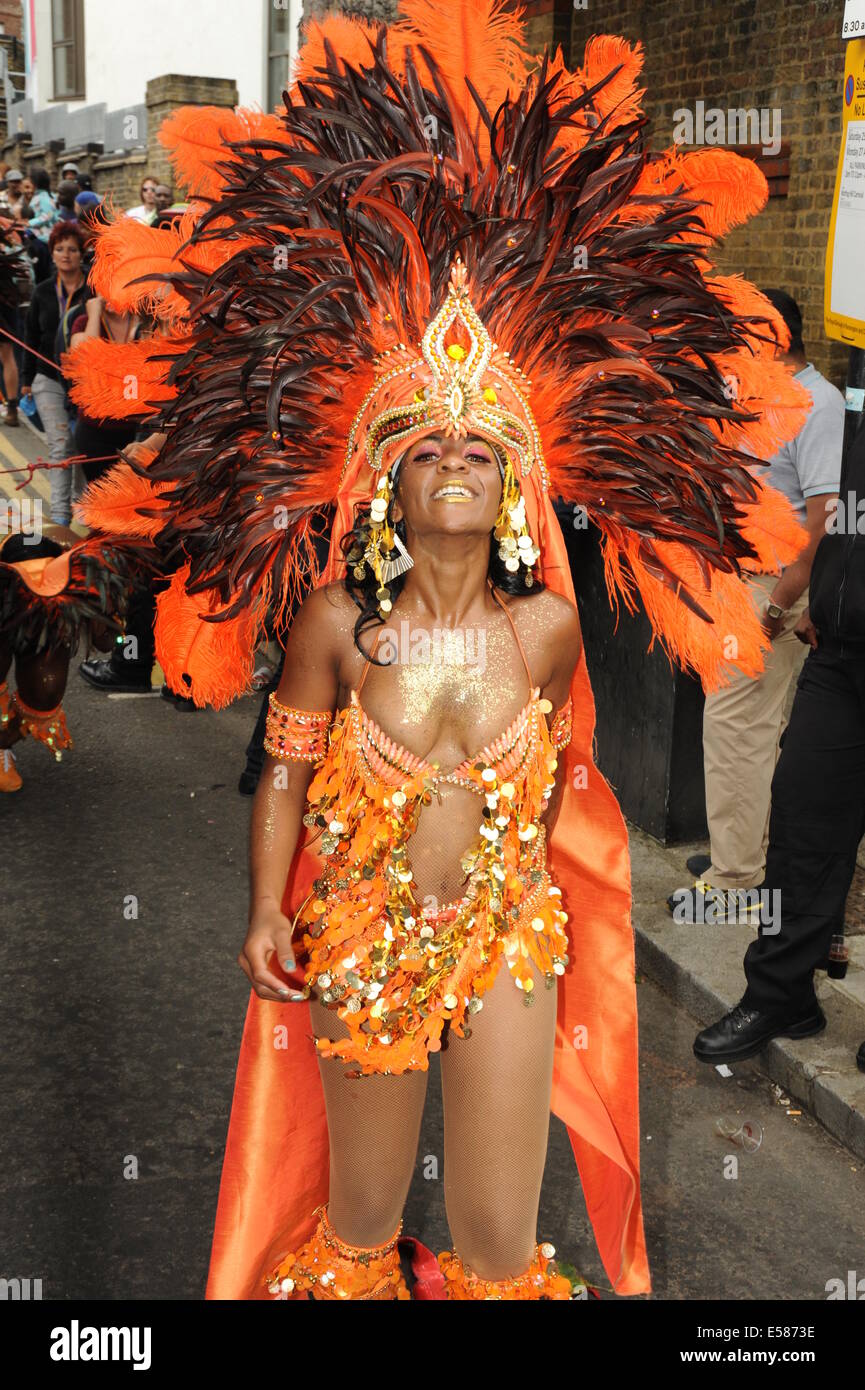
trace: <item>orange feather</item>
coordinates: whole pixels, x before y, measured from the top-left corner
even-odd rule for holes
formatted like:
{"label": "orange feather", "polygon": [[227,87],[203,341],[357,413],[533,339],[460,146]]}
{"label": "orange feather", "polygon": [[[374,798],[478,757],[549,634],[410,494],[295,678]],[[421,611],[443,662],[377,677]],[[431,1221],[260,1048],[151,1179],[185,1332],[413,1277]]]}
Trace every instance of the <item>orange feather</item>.
{"label": "orange feather", "polygon": [[504,0],[449,0],[444,11],[440,0],[401,0],[399,18],[388,34],[388,53],[390,61],[402,72],[407,48],[413,48],[416,62],[423,66],[418,49],[422,45],[434,53],[442,73],[473,129],[477,119],[477,110],[465,81],[469,79],[489,109],[495,111],[508,93],[518,97],[530,70],[530,61],[524,46],[522,20]]}
{"label": "orange feather", "polygon": [[[167,319],[185,315],[188,306],[185,299],[156,277],[160,275],[176,273],[183,268],[178,253],[190,236],[197,220],[196,211],[193,207],[187,211],[175,227],[157,229],[127,217],[119,217],[99,232],[90,282],[95,291],[118,310],[129,312],[150,312]],[[184,250],[181,259],[206,272],[215,269],[239,248],[239,241],[203,241]],[[142,283],[133,284],[140,277],[145,277]]]}
{"label": "orange feather", "polygon": [[646,89],[636,85],[644,64],[644,55],[641,43],[631,44],[624,38],[601,34],[590,39],[586,46],[582,74],[586,88],[592,88],[607,74],[619,67],[619,72],[597,92],[593,100],[596,111],[602,118],[615,111],[615,120],[612,125],[624,124],[640,114],[642,99]]}
{"label": "orange feather", "polygon": [[[732,228],[742,224],[761,210],[768,200],[768,187],[765,177],[755,163],[729,150],[719,149],[682,152],[670,148],[663,158],[645,167],[634,189],[635,195],[669,195],[679,192],[703,204],[695,213],[704,226],[707,236],[713,238],[722,237]],[[638,220],[651,220],[656,214],[657,205],[649,204],[641,208],[631,208],[628,214]]]}
{"label": "orange feather", "polygon": [[767,319],[768,323],[754,324],[751,339],[751,346],[758,355],[774,357],[778,349],[787,351],[790,340],[789,331],[781,315],[758,288],[739,274],[731,275],[710,275],[706,277],[707,283],[727,307],[739,317],[754,316]]}
{"label": "orange feather", "polygon": [[254,653],[267,608],[267,593],[259,593],[251,605],[234,618],[218,623],[206,621],[206,615],[218,612],[219,606],[205,593],[189,596],[184,588],[189,579],[188,564],[173,575],[169,587],[157,597],[157,616],[155,625],[156,655],[171,688],[178,693],[191,696],[196,705],[223,708],[249,687],[252,678]]}
{"label": "orange feather", "polygon": [[757,551],[760,569],[773,573],[793,562],[808,542],[808,533],[799,521],[788,499],[774,487],[761,483],[758,487],[758,497],[756,502],[743,505],[740,509],[745,518],[741,526],[743,536]]}
{"label": "orange feather", "polygon": [[61,366],[65,378],[70,384],[69,396],[93,419],[142,417],[155,414],[161,404],[176,397],[176,390],[164,383],[171,365],[169,360],[152,361],[152,353],[165,350],[165,341],[141,340],[122,344],[91,337],[61,356]]}
{"label": "orange feather", "polygon": [[671,658],[699,675],[707,692],[729,683],[737,668],[753,678],[761,674],[769,645],[747,589],[737,574],[712,569],[707,587],[689,549],[677,543],[656,543],[657,553],[678,577],[713,621],[706,622],[684,605],[673,591],[648,571],[638,556],[639,537],[618,532],[614,537],[601,523],[605,536],[603,549],[608,592],[614,604],[618,593],[632,612],[636,607],[634,588],[638,590],[654,634]]}
{"label": "orange feather", "polygon": [[225,186],[225,176],[217,170],[216,165],[233,162],[234,156],[226,144],[258,138],[284,140],[284,131],[278,116],[252,109],[240,108],[233,110],[212,106],[184,106],[176,109],[163,121],[158,134],[159,143],[168,151],[177,183],[188,191],[191,196],[217,199]]}
{"label": "orange feather", "polygon": [[325,41],[329,43],[339,60],[345,64],[356,68],[369,65],[371,49],[370,41],[374,42],[378,27],[362,19],[333,12],[319,21],[308,22],[303,28],[304,41],[296,62],[293,75],[294,83],[321,75],[327,64]]}
{"label": "orange feather", "polygon": [[[170,489],[171,484],[152,482],[132,469],[129,464],[120,461],[99,478],[89,484],[75,506],[76,518],[90,528],[112,535],[131,537],[153,537],[165,525],[167,502],[160,495]],[[156,516],[141,516],[142,507],[157,512]]]}

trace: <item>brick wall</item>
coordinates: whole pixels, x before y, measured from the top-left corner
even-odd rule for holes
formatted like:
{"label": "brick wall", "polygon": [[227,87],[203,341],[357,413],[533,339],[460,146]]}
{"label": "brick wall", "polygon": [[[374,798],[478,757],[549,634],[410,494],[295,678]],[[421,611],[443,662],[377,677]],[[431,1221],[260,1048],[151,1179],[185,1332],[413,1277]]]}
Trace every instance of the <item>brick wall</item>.
{"label": "brick wall", "polygon": [[510,8],[520,8],[526,23],[526,34],[528,47],[534,52],[539,53],[545,48],[560,45],[567,56],[569,48],[573,7],[572,0],[526,0],[521,5],[514,1]]}
{"label": "brick wall", "polygon": [[[46,146],[33,147],[27,138],[13,138],[2,145],[2,158],[8,167],[17,167],[29,173],[38,165],[46,169],[51,179],[52,189],[56,189],[63,162],[71,157],[82,172],[91,175],[95,191],[111,197],[118,210],[140,204],[140,184],[146,174],[170,186],[177,197],[181,193],[174,186],[168,155],[158,141],[158,131],[164,119],[176,108],[185,105],[212,105],[232,109],[239,102],[235,80],[171,74],[148,80],[146,91],[147,123],[147,149],[131,147],[128,151],[102,153],[99,146],[70,149],[58,141]],[[129,132],[130,140],[139,140],[137,132]]]}
{"label": "brick wall", "polygon": [[303,19],[317,18],[331,11],[336,11],[370,20],[390,22],[395,18],[397,9],[397,0],[303,0]]}
{"label": "brick wall", "polygon": [[779,108],[782,138],[791,145],[788,196],[771,198],[765,211],[726,239],[717,263],[726,272],[740,271],[759,285],[784,287],[798,299],[804,312],[806,346],[816,365],[842,388],[846,374],[847,348],[826,339],[823,332],[823,283],[825,254],[840,135],[844,55],[840,34],[843,0],[731,0],[722,6],[701,0],[652,0],[651,5],[632,0],[589,0],[587,10],[572,10],[572,64],[580,61],[586,38],[602,31],[642,40],[645,50],[646,111],[650,118],[649,137],[655,149],[673,143],[673,112],[703,100],[708,108]]}
{"label": "brick wall", "polygon": [[[844,0],[730,0],[724,5],[699,0],[591,0],[524,0],[528,44],[535,53],[550,44],[561,44],[573,64],[579,64],[586,40],[594,33],[613,33],[644,42],[648,140],[655,149],[673,144],[675,111],[704,101],[706,108],[778,108],[784,145],[789,145],[789,177],[786,196],[772,197],[763,213],[729,235],[717,256],[719,268],[727,272],[740,271],[759,285],[785,287],[802,304],[807,348],[816,365],[842,388],[846,376],[847,348],[826,339],[823,332],[823,282],[826,245],[840,135],[844,50],[840,37]],[[338,9],[377,18],[391,18],[397,0],[305,0],[306,15]]]}
{"label": "brick wall", "polygon": [[23,39],[23,17],[21,0],[0,0],[0,26],[3,32],[19,39]]}

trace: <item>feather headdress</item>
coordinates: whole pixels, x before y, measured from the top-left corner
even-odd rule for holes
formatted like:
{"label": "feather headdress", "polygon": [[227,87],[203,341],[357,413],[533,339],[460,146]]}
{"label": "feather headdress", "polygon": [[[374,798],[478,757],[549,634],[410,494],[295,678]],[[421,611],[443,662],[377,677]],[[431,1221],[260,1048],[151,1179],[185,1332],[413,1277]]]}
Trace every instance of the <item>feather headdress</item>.
{"label": "feather headdress", "polygon": [[[534,62],[524,50],[520,20],[498,0],[459,0],[445,52],[439,8],[427,0],[403,0],[400,20],[388,30],[336,17],[310,28],[295,83],[278,117],[177,111],[162,136],[197,201],[175,233],[137,227],[127,249],[118,223],[101,234],[94,271],[101,291],[113,302],[157,308],[166,338],[152,343],[148,403],[161,410],[169,441],[147,474],[171,496],[156,542],[184,562],[185,593],[198,602],[201,621],[223,625],[242,620],[246,637],[264,592],[284,611],[309,557],[305,541],[315,511],[346,498],[369,499],[394,444],[441,421],[456,383],[471,426],[514,445],[525,489],[542,488],[584,509],[601,531],[610,594],[642,602],[661,641],[711,683],[723,678],[726,634],[737,631],[740,667],[759,671],[763,640],[738,572],[791,560],[803,538],[790,509],[753,478],[747,464],[796,434],[810,402],[776,357],[787,331],[769,301],[741,279],[715,275],[709,257],[713,239],[760,209],[768,193],[757,167],[726,151],[648,153],[644,145],[640,48],[609,36],[591,40],[582,69],[570,72],[559,54]],[[196,680],[194,653],[177,652],[196,699],[223,702],[240,691],[246,666],[235,662],[236,636],[225,631],[227,661],[218,678],[211,658]],[[425,335],[455,295],[452,273],[458,261],[464,315],[438,342],[439,375]],[[472,325],[480,327],[489,356],[466,361],[449,347],[472,351]],[[103,377],[98,404],[105,413],[112,383]]]}

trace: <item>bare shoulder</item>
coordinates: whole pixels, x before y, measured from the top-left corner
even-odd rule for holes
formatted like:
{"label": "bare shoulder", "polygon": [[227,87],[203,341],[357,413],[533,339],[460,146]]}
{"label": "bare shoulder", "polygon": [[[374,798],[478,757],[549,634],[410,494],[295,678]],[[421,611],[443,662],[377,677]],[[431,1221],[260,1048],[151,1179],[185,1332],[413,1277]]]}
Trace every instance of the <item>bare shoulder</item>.
{"label": "bare shoulder", "polygon": [[341,670],[352,641],[352,631],[358,610],[339,582],[318,588],[309,593],[296,613],[285,642],[285,658],[277,699],[285,705],[307,710],[335,709],[338,696]]}
{"label": "bare shoulder", "polygon": [[359,612],[340,581],[318,587],[309,593],[295,614],[285,648],[301,654],[313,649],[323,654],[336,655],[347,645],[351,643],[353,626]]}
{"label": "bare shoulder", "polygon": [[565,598],[548,589],[534,594],[519,596],[510,600],[510,610],[536,680],[541,687],[553,692],[561,686],[563,691],[567,688],[580,657],[582,643],[579,616],[576,607]]}
{"label": "bare shoulder", "polygon": [[580,644],[580,626],[578,610],[568,599],[546,588],[535,595],[530,594],[515,597],[510,600],[511,611],[520,629],[520,635],[534,631],[551,642],[563,642]]}
{"label": "bare shoulder", "polygon": [[303,601],[296,613],[292,625],[292,633],[296,630],[304,632],[315,630],[321,635],[342,633],[349,621],[354,622],[358,609],[339,580],[312,590]]}

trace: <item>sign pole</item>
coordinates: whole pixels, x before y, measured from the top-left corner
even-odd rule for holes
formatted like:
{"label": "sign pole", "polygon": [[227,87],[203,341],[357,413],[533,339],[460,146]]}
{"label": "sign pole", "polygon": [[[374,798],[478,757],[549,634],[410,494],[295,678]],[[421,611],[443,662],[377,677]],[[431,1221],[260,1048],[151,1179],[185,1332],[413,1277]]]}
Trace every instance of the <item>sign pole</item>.
{"label": "sign pole", "polygon": [[824,299],[824,323],[827,336],[848,345],[849,355],[845,402],[845,418],[840,489],[845,494],[849,451],[865,417],[865,275],[863,271],[863,249],[865,245],[865,36],[865,0],[848,0],[844,19],[845,56],[841,141],[827,248]]}
{"label": "sign pole", "polygon": [[851,448],[865,417],[865,349],[858,347],[850,347],[846,391],[846,404],[842,456],[841,479],[839,489],[841,497],[846,496],[847,465]]}

